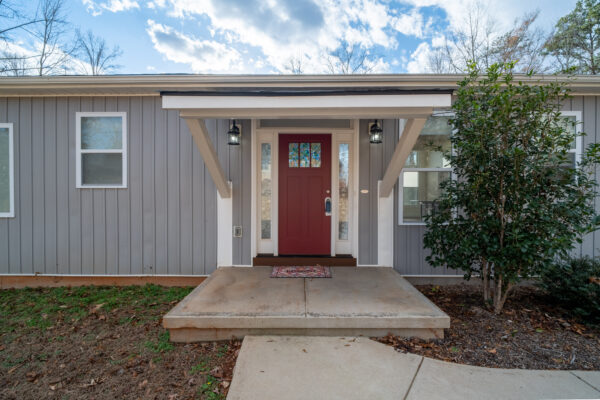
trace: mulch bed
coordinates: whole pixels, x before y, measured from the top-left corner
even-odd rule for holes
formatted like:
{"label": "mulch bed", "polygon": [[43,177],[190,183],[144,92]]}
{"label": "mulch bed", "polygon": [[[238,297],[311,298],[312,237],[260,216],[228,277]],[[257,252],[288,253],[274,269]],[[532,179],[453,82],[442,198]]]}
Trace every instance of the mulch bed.
{"label": "mulch bed", "polygon": [[377,340],[394,347],[401,352],[409,352],[441,360],[477,366],[504,368],[586,370],[600,370],[600,327],[587,326],[568,317],[566,312],[555,305],[537,289],[532,287],[520,287],[513,290],[501,314],[496,315],[483,307],[481,291],[478,287],[469,285],[454,285],[450,286],[418,286],[419,290],[451,317],[451,327],[445,331],[445,339],[429,341],[417,339],[405,339],[391,335]]}
{"label": "mulch bed", "polygon": [[[42,398],[73,399],[206,399],[216,400],[225,398],[241,343],[237,341],[196,344],[173,344],[168,339],[168,333],[161,325],[161,317],[192,289],[184,290],[173,301],[170,295],[157,300],[134,288],[129,300],[119,297],[114,305],[87,303],[84,311],[66,312],[77,305],[62,305],[58,300],[55,305],[60,311],[44,313],[39,321],[28,316],[17,305],[31,297],[32,308],[47,300],[41,294],[63,289],[47,289],[36,291],[28,289],[30,294],[21,296],[18,291],[0,293],[2,301],[0,323],[10,326],[0,333],[0,399],[38,399]],[[170,289],[154,287],[151,292],[159,294]],[[62,299],[72,299],[68,292]],[[87,294],[76,294],[84,299]]]}

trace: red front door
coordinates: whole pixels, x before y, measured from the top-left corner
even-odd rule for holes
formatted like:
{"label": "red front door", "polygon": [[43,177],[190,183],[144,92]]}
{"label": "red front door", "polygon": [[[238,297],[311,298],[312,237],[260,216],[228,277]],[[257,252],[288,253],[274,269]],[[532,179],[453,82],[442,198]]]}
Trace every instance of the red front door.
{"label": "red front door", "polygon": [[312,134],[308,135],[290,134],[279,134],[279,214],[278,253],[282,255],[330,255],[331,229],[331,213],[326,211],[326,200],[331,198],[331,135],[325,134]]}

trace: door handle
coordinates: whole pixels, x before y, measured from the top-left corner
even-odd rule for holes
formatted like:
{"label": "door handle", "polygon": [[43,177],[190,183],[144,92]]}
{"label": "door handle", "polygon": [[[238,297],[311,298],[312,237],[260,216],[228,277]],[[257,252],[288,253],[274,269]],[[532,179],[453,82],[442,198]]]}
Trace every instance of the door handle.
{"label": "door handle", "polygon": [[324,201],[325,203],[325,215],[327,216],[331,216],[332,214],[332,210],[331,197],[326,197]]}

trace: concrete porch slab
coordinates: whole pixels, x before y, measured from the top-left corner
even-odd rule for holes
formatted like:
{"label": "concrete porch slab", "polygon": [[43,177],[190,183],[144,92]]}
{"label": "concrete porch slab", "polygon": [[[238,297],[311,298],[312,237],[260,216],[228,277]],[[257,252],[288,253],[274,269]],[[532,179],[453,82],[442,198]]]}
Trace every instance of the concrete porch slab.
{"label": "concrete porch slab", "polygon": [[384,336],[389,333],[427,338],[443,337],[443,329],[449,327],[450,318],[393,270],[389,268],[360,268],[332,267],[332,278],[307,279],[299,278],[270,278],[271,267],[235,268],[219,268],[163,318],[163,326],[171,331],[171,340],[181,342],[222,340],[249,335],[307,335],[330,336],[350,335],[355,336]]}

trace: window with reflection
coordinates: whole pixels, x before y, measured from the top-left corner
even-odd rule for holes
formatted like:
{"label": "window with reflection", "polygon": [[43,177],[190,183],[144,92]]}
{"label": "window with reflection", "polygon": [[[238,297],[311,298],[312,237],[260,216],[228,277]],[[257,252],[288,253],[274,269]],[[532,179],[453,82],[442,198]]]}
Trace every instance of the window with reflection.
{"label": "window with reflection", "polygon": [[81,188],[88,187],[99,188],[126,187],[126,128],[125,113],[112,113],[93,112],[89,113],[77,113],[77,136],[78,146],[77,153],[78,157],[77,186]]}
{"label": "window with reflection", "polygon": [[349,193],[349,144],[345,143],[341,143],[338,150],[339,158],[339,173],[338,180],[339,184],[338,193],[338,240],[349,240],[349,216],[350,212]]}
{"label": "window with reflection", "polygon": [[400,178],[401,198],[401,223],[423,223],[425,216],[435,212],[436,206],[436,200],[441,196],[440,183],[451,178],[451,169],[446,154],[451,148],[450,136],[453,129],[449,123],[450,116],[431,116],[426,122],[406,162]]}
{"label": "window with reflection", "polygon": [[272,182],[272,177],[271,170],[272,166],[271,151],[271,143],[261,143],[261,177],[260,188],[261,192],[260,194],[261,226],[261,239],[271,239],[271,204]]}

